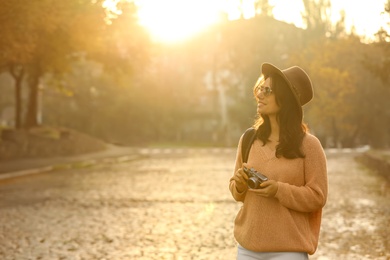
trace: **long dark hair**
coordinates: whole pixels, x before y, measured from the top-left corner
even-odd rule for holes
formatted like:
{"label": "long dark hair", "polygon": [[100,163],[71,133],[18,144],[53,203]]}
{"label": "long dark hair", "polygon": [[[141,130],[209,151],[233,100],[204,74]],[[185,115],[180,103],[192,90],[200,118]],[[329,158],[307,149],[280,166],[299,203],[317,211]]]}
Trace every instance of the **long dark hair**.
{"label": "long dark hair", "polygon": [[[256,87],[260,81],[264,80],[270,77],[271,81],[272,91],[275,95],[275,99],[280,108],[280,109],[277,115],[277,119],[280,128],[279,143],[276,147],[276,157],[280,158],[282,156],[289,159],[300,158],[304,158],[305,156],[301,149],[303,139],[308,129],[303,122],[303,112],[302,107],[298,103],[289,87],[283,78],[276,74],[274,75],[264,75],[258,82],[255,87],[254,92],[256,92]],[[264,145],[269,141],[269,137],[271,133],[271,127],[269,117],[266,115],[259,115],[255,122],[254,126],[257,130],[257,137],[262,141]]]}

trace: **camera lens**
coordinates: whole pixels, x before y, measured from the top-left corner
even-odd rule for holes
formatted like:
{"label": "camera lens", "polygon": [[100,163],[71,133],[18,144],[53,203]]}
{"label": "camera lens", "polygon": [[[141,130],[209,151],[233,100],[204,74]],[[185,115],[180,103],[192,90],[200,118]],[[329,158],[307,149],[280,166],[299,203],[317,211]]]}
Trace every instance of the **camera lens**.
{"label": "camera lens", "polygon": [[254,189],[258,189],[260,184],[260,182],[256,179],[258,178],[251,177],[253,178],[249,178],[247,182],[247,183],[249,187],[249,188]]}

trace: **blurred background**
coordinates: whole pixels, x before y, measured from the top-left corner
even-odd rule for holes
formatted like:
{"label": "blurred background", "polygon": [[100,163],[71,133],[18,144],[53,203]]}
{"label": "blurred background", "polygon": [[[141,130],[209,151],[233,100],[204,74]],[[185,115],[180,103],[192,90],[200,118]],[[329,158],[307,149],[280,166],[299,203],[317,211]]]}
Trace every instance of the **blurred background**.
{"label": "blurred background", "polygon": [[[252,125],[256,116],[256,107],[252,92],[263,62],[269,62],[281,68],[298,65],[305,69],[314,81],[315,99],[304,107],[306,123],[326,148],[359,147],[388,148],[390,144],[390,29],[390,0],[357,1],[305,0],[185,0],[143,0],[136,1],[114,0],[70,0],[66,1],[46,0],[35,1],[17,0],[0,0],[0,123],[4,141],[11,132],[33,129],[44,126],[78,131],[106,142],[129,146],[235,146],[244,130]],[[66,138],[67,130],[59,133]]]}

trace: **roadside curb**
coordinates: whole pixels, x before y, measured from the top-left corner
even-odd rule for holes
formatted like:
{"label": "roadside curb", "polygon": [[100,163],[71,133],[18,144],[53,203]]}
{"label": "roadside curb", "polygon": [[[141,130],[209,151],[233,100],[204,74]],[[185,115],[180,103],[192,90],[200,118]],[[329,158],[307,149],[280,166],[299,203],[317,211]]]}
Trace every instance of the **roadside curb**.
{"label": "roadside curb", "polygon": [[30,169],[15,171],[8,172],[0,174],[0,181],[34,174],[43,173],[68,169],[74,169],[90,167],[99,164],[120,163],[124,162],[131,161],[147,157],[146,155],[137,154],[135,155],[128,155],[112,156],[104,158],[83,160],[76,160],[71,162],[54,164]]}
{"label": "roadside curb", "polygon": [[28,175],[35,174],[40,172],[41,173],[52,171],[55,168],[52,166],[45,166],[47,167],[43,167],[32,169],[24,170],[11,172],[5,173],[0,174],[0,180],[3,180],[13,178],[20,177]]}

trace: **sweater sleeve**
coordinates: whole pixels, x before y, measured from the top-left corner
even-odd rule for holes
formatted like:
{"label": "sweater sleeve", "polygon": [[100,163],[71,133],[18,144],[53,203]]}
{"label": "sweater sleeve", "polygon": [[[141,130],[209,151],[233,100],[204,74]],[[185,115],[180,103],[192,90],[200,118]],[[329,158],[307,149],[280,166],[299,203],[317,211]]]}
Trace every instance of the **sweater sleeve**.
{"label": "sweater sleeve", "polygon": [[303,145],[303,150],[305,154],[304,163],[304,169],[305,185],[300,187],[286,183],[279,182],[278,190],[275,196],[283,206],[296,211],[303,212],[313,212],[322,208],[325,204],[327,199],[328,187],[326,157],[323,149],[319,141],[316,137],[310,135],[305,138]]}
{"label": "sweater sleeve", "polygon": [[[236,181],[232,178],[230,179],[229,188],[231,193],[233,197],[236,201],[244,201],[246,195],[247,189],[242,192],[238,192],[236,186]],[[236,160],[233,174],[240,168],[242,168],[242,163],[243,165],[242,159],[241,148],[243,137],[243,135],[242,135],[239,141],[239,142],[236,155]]]}

